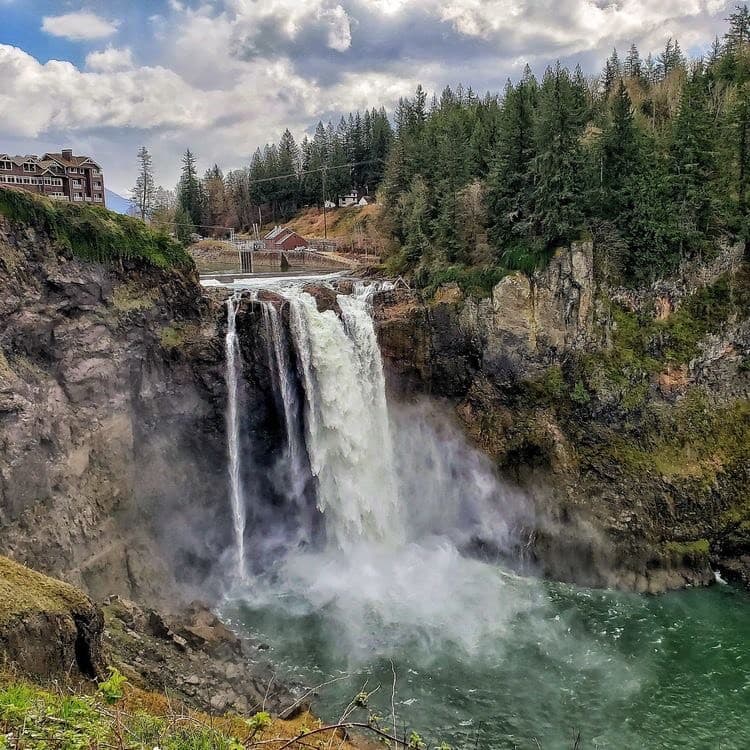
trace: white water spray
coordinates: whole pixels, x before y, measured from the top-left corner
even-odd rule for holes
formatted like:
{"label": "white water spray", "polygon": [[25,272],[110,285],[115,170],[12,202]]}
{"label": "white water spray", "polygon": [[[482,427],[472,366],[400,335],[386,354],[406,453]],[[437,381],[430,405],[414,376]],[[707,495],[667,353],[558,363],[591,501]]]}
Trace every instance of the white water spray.
{"label": "white water spray", "polygon": [[239,380],[241,376],[240,353],[236,330],[236,318],[241,297],[241,293],[236,293],[227,300],[227,331],[225,339],[226,365],[226,383],[228,395],[226,419],[229,461],[230,494],[235,542],[235,568],[237,577],[241,580],[245,578],[245,557],[244,542],[245,520],[244,495],[242,486],[241,473],[239,404]]}

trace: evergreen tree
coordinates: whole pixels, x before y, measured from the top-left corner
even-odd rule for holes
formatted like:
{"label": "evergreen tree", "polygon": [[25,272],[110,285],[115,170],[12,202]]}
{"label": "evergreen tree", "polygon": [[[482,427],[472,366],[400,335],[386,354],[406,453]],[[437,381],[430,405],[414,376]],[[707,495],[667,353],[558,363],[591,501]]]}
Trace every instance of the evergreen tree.
{"label": "evergreen tree", "polygon": [[540,89],[536,133],[535,183],[533,196],[535,229],[547,248],[571,241],[580,230],[583,218],[582,203],[582,157],[580,149],[581,124],[574,115],[574,94],[569,71],[558,63],[547,71]]}
{"label": "evergreen tree", "polygon": [[632,103],[624,82],[620,80],[610,108],[611,113],[609,122],[602,135],[601,172],[601,186],[603,199],[601,210],[603,216],[616,220],[626,220],[629,186],[630,177],[640,168],[637,134],[633,118]]}
{"label": "evergreen tree", "polygon": [[624,74],[626,77],[635,79],[641,82],[643,75],[643,66],[637,46],[632,43],[624,64]]}
{"label": "evergreen tree", "polygon": [[619,57],[616,49],[614,49],[612,55],[607,59],[601,79],[601,83],[604,97],[607,98],[615,86],[622,73]]}
{"label": "evergreen tree", "polygon": [[715,145],[713,139],[713,124],[708,105],[708,94],[704,72],[701,66],[697,67],[684,86],[678,115],[673,126],[670,150],[671,162],[671,181],[674,192],[674,199],[679,219],[681,248],[682,252],[694,246],[700,237],[708,233],[713,218],[714,206],[714,183],[716,175]]}
{"label": "evergreen tree", "polygon": [[530,237],[533,208],[534,175],[533,170],[536,153],[536,142],[534,128],[534,114],[539,87],[533,76],[528,76],[515,87],[508,81],[500,117],[498,141],[495,161],[488,180],[487,202],[488,208],[489,237],[500,258]]}
{"label": "evergreen tree", "polygon": [[152,158],[146,147],[142,146],[138,151],[137,155],[138,165],[138,174],[135,185],[131,191],[131,197],[137,208],[138,214],[143,221],[147,220],[150,216],[154,208],[155,186],[152,163]]}
{"label": "evergreen tree", "polygon": [[180,208],[188,218],[193,230],[201,224],[202,212],[200,184],[197,175],[197,168],[195,155],[187,148],[182,160],[183,167],[179,184],[177,200]]}
{"label": "evergreen tree", "polygon": [[729,23],[729,28],[724,37],[725,46],[724,48],[727,55],[735,55],[745,47],[750,41],[750,13],[746,4],[735,6],[735,11],[726,19]]}

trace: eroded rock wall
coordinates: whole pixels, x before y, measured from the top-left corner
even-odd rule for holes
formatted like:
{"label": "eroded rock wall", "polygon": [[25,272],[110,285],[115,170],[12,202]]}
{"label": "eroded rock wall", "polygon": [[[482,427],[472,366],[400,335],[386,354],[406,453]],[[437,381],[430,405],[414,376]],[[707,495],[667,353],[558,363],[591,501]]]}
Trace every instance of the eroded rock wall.
{"label": "eroded rock wall", "polygon": [[201,586],[228,545],[228,508],[224,477],[224,409],[223,352],[217,325],[221,309],[202,297],[195,273],[189,270],[162,271],[136,261],[107,266],[77,261],[47,236],[29,227],[17,227],[0,217],[0,536],[5,554],[80,585],[96,597],[118,593],[145,601],[171,596],[181,587]]}
{"label": "eroded rock wall", "polygon": [[516,274],[505,277],[486,300],[467,299],[455,285],[440,289],[434,299],[424,303],[404,290],[381,295],[375,310],[391,388],[400,398],[421,390],[449,400],[473,441],[492,457],[509,480],[523,485],[538,516],[535,527],[528,529],[530,548],[542,573],[583,583],[654,591],[713,581],[712,566],[749,581],[750,543],[750,373],[750,322],[744,300],[749,282],[736,247],[730,248],[699,274],[685,271],[677,280],[642,290],[613,290],[595,281],[593,248],[589,242],[558,251],[547,269],[531,278]]}

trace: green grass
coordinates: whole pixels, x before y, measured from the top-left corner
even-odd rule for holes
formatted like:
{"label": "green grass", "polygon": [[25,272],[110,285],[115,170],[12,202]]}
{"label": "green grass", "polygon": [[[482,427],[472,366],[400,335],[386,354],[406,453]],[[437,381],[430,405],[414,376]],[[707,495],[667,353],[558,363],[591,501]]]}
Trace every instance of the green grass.
{"label": "green grass", "polygon": [[113,213],[102,207],[89,204],[79,205],[61,201],[55,201],[14,189],[0,189],[0,214],[16,225],[29,226],[47,235],[60,246],[82,260],[104,263],[132,260],[140,260],[158,268],[180,267],[193,268],[193,262],[181,243],[164,234],[153,231],[139,220]]}
{"label": "green grass", "polygon": [[143,711],[125,712],[105,700],[100,691],[91,695],[74,695],[51,692],[23,683],[12,683],[0,690],[0,748],[23,748],[27,750],[51,750],[58,747],[67,750],[86,750],[109,747],[150,748],[160,747],[164,750],[241,750],[242,744],[228,733],[208,726],[201,726],[195,718],[184,715],[180,717],[162,718]]}

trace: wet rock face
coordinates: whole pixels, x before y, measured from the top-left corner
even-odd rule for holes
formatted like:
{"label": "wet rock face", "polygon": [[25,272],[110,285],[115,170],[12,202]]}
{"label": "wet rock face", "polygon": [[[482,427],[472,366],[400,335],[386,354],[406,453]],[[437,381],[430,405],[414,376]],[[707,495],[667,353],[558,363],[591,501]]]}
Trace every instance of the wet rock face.
{"label": "wet rock face", "polygon": [[205,584],[227,544],[230,526],[224,476],[224,404],[223,347],[217,329],[220,307],[204,299],[193,272],[160,270],[132,263],[109,267],[72,260],[40,232],[13,227],[0,218],[0,453],[0,535],[5,553],[52,574],[62,575],[99,597],[116,592],[146,600],[173,596],[178,589]]}

